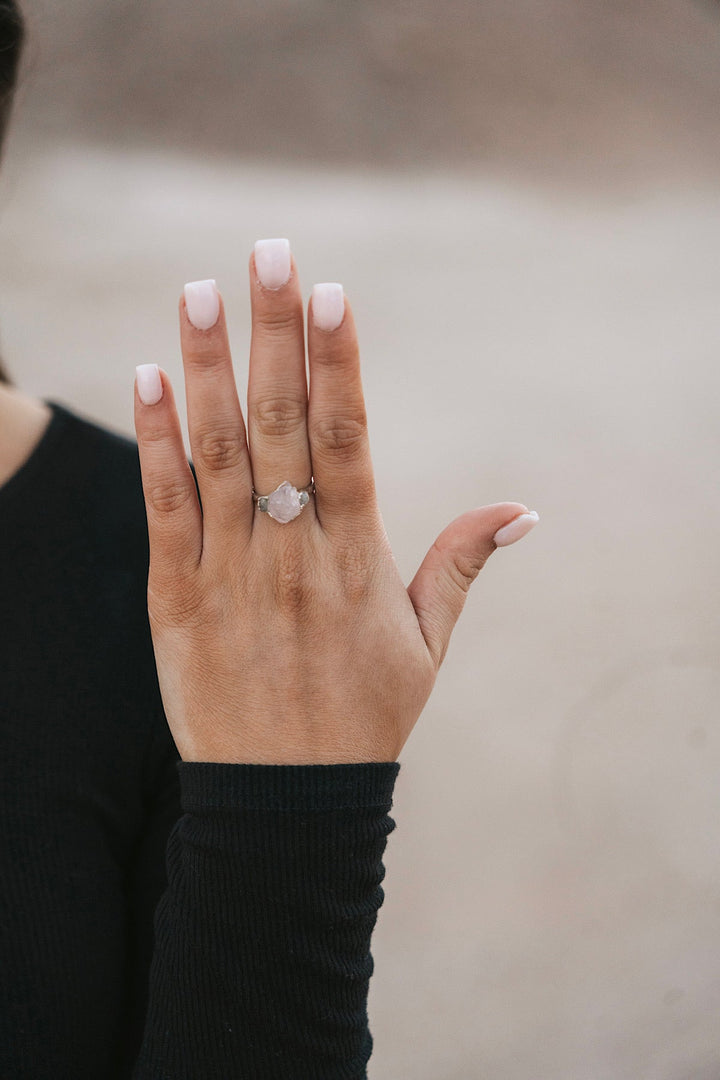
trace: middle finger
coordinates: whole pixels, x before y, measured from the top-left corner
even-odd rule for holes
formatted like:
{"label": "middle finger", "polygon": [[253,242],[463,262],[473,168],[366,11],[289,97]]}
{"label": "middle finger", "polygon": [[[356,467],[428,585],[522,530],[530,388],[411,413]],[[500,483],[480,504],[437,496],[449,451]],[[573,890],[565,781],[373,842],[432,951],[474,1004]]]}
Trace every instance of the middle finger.
{"label": "middle finger", "polygon": [[297,488],[306,485],[311,477],[311,460],[307,427],[308,402],[304,334],[304,309],[296,267],[287,239],[258,240],[250,260],[250,275],[252,326],[248,387],[248,438],[254,486],[259,495],[268,495],[285,479]]}

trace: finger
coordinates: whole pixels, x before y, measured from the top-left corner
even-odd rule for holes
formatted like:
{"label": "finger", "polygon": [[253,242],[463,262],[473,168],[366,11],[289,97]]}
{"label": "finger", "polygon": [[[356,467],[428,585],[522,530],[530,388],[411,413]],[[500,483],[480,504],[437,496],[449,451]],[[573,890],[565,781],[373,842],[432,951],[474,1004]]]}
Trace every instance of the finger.
{"label": "finger", "polygon": [[310,387],[308,420],[313,472],[316,484],[316,511],[323,528],[331,528],[336,524],[357,526],[360,521],[367,520],[377,512],[376,497],[360,368],[360,361],[356,330],[352,311],[339,283],[322,283],[314,286],[308,312],[308,332]]}
{"label": "finger", "polygon": [[250,536],[253,508],[251,494],[252,480],[244,421],[235,383],[222,299],[213,280],[187,283],[179,305],[181,348],[183,357],[190,445],[202,503],[204,538],[204,548],[211,549],[214,536],[224,542],[229,535]]}
{"label": "finger", "polygon": [[203,521],[194,478],[186,456],[173,390],[167,374],[154,363],[137,366],[134,399],[134,415],[148,528],[151,572],[156,579],[174,582],[195,570],[200,560],[203,542]]}
{"label": "finger", "polygon": [[408,589],[428,649],[438,669],[445,656],[452,632],[462,610],[470,586],[496,547],[510,543],[524,535],[537,523],[538,516],[522,504],[506,502],[483,507],[464,513],[443,530],[430,549]]}
{"label": "finger", "polygon": [[248,394],[248,432],[254,486],[259,495],[268,495],[281,483],[286,480],[296,487],[305,486],[311,479],[311,463],[307,432],[307,382],[306,378],[303,304],[296,266],[287,239],[258,240],[250,259],[250,289],[252,313],[252,334],[249,367]]}

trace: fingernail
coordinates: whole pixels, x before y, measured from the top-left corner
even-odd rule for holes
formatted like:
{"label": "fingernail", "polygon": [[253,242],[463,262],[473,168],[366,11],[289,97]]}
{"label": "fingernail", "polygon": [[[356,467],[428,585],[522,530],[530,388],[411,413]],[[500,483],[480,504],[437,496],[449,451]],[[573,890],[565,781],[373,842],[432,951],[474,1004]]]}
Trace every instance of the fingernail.
{"label": "fingernail", "polygon": [[522,514],[508,524],[497,531],[493,538],[495,543],[498,547],[510,545],[523,537],[535,526],[539,519],[539,515],[534,511]]}
{"label": "fingernail", "polygon": [[136,378],[138,393],[141,400],[145,405],[154,405],[162,398],[163,388],[158,364],[145,364],[136,366]]}
{"label": "fingernail", "polygon": [[291,271],[290,246],[288,239],[263,239],[256,242],[254,247],[255,263],[258,279],[263,286],[270,289],[276,289],[282,287],[289,279]]}
{"label": "fingernail", "polygon": [[207,330],[214,326],[219,316],[219,298],[215,279],[209,279],[185,284],[184,292],[187,314],[191,323],[199,330]]}
{"label": "fingernail", "polygon": [[344,293],[342,283],[321,283],[313,285],[312,296],[312,309],[314,325],[322,330],[331,331],[337,328],[342,323],[344,316]]}

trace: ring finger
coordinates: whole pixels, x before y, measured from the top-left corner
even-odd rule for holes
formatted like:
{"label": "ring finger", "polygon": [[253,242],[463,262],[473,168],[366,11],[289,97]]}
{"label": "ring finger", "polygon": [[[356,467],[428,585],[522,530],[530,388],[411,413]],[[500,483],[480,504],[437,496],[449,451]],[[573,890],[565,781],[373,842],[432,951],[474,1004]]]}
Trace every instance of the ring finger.
{"label": "ring finger", "polygon": [[268,495],[285,479],[298,488],[307,484],[311,477],[311,460],[307,428],[308,401],[304,333],[304,308],[296,266],[287,239],[258,240],[250,260],[250,281],[252,324],[248,387],[248,438],[254,486],[259,495]]}

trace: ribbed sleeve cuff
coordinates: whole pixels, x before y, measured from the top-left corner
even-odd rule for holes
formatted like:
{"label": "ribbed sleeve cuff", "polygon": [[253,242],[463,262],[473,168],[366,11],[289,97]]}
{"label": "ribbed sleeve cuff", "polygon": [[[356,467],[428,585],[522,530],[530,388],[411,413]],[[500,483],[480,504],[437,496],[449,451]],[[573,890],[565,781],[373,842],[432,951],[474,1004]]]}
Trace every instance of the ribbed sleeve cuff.
{"label": "ribbed sleeve cuff", "polygon": [[400,769],[400,762],[294,765],[238,764],[206,762],[188,762],[181,760],[177,762],[180,785],[181,805],[184,812],[199,813],[208,810],[263,810],[296,811],[350,809],[373,807],[391,808],[395,782]]}

